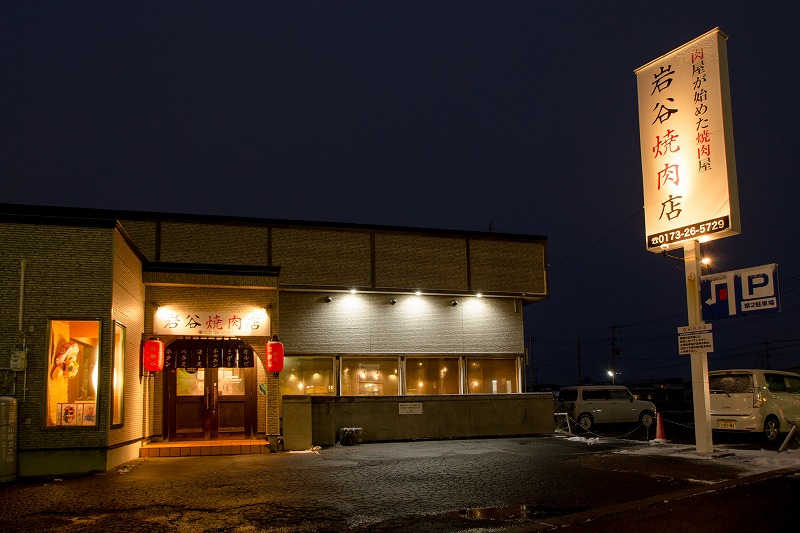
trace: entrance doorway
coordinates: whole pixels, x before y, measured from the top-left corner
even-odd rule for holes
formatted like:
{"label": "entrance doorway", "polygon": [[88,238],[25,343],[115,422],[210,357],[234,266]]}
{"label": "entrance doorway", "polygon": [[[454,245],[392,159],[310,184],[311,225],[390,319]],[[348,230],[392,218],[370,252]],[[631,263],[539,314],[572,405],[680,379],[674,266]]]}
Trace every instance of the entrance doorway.
{"label": "entrance doorway", "polygon": [[165,349],[164,430],[169,440],[204,440],[249,438],[256,433],[257,419],[255,353],[251,347],[239,339],[199,338],[174,339]]}
{"label": "entrance doorway", "polygon": [[180,368],[172,369],[164,375],[167,379],[167,398],[166,402],[168,435],[170,440],[205,440],[250,438],[256,431],[256,379],[255,368]]}

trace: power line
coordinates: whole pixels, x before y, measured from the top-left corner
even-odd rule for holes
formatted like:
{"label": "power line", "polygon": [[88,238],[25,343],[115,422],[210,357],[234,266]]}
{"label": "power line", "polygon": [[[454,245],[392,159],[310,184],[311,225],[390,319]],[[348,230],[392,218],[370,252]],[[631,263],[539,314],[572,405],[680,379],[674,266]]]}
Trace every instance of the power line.
{"label": "power line", "polygon": [[549,265],[551,267],[561,264],[583,253],[599,243],[623,226],[641,212],[643,211],[643,207],[640,207],[626,219],[615,227],[587,246],[579,250],[573,254]]}

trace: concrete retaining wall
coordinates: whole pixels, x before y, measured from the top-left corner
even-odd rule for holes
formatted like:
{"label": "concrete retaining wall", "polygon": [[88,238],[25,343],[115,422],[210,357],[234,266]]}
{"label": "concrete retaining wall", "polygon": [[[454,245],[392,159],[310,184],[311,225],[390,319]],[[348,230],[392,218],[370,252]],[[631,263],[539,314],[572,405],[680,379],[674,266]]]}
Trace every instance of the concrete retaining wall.
{"label": "concrete retaining wall", "polygon": [[525,394],[426,396],[343,397],[283,396],[283,436],[285,450],[304,450],[314,445],[329,446],[336,444],[340,428],[357,427],[363,428],[362,442],[392,441],[544,434],[553,432],[553,402],[551,393]]}

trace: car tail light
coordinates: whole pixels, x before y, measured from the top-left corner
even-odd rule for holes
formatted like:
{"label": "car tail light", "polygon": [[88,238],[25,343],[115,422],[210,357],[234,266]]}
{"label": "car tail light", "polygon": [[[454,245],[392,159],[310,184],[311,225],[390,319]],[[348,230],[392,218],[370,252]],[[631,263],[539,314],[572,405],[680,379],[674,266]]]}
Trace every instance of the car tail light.
{"label": "car tail light", "polygon": [[762,396],[761,391],[760,389],[756,388],[754,392],[753,399],[753,407],[759,407],[767,401],[766,397]]}

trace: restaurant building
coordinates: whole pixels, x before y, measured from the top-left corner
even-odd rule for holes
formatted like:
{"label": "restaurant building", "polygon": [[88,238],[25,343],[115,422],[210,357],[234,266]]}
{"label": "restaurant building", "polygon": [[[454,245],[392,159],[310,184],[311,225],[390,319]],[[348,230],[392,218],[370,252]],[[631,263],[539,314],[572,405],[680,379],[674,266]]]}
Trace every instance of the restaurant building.
{"label": "restaurant building", "polygon": [[[16,466],[20,476],[104,471],[138,457],[143,444],[155,441],[277,440],[288,423],[280,399],[300,396],[336,400],[360,399],[362,409],[371,409],[369,399],[394,402],[392,409],[421,415],[423,405],[430,405],[426,417],[436,417],[436,398],[496,400],[524,397],[523,306],[547,298],[546,238],[539,236],[244,218],[0,204],[0,396],[15,399]],[[266,345],[277,338],[284,345],[285,359],[281,373],[267,372]],[[144,364],[143,349],[152,338],[165,346],[163,369],[153,370]],[[428,434],[411,432],[402,438],[430,438]]]}

